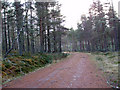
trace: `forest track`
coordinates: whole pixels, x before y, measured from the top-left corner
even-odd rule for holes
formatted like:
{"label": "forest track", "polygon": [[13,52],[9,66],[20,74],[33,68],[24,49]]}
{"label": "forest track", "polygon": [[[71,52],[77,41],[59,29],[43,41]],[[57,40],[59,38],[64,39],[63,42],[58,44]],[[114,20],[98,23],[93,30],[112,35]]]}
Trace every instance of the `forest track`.
{"label": "forest track", "polygon": [[75,52],[76,53],[71,53],[71,55],[66,58],[65,59],[57,63],[45,68],[39,70],[35,72],[29,73],[29,74],[22,77],[18,79],[12,81],[2,86],[5,88],[110,88],[110,87],[107,83],[105,78],[103,76],[101,71],[97,69],[95,64],[94,64],[93,60],[90,60],[90,58],[88,54]]}

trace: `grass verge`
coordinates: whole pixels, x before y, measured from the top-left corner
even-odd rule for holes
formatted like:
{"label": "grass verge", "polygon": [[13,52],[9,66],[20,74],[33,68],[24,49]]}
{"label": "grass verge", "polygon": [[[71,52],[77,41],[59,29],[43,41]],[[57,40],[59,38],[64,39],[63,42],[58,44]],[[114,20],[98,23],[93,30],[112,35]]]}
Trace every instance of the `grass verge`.
{"label": "grass verge", "polygon": [[120,78],[119,77],[118,66],[120,62],[118,56],[118,52],[103,52],[105,53],[101,52],[93,52],[95,53],[91,53],[91,57],[92,59],[90,60],[95,60],[93,61],[97,62],[97,65],[99,69],[103,71],[107,79],[107,83],[110,85],[111,85],[112,88],[120,88],[120,83],[119,85]]}

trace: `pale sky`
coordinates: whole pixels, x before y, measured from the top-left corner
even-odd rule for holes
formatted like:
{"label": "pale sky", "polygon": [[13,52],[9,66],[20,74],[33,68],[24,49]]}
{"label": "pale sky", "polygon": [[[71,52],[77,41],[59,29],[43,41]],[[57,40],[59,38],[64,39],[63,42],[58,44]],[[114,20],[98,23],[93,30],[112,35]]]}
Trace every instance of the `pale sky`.
{"label": "pale sky", "polygon": [[[93,1],[94,0],[56,0],[58,1],[62,4],[61,9],[61,13],[65,16],[66,16],[65,20],[67,21],[64,23],[67,28],[69,28],[73,27],[75,30],[77,28],[77,24],[80,20],[80,16],[83,14],[87,14],[88,12],[88,10]],[[118,12],[118,1],[120,1],[120,0],[113,0],[114,7],[116,12]],[[106,0],[99,0],[102,2],[108,1]],[[110,1],[112,0],[107,0]]]}

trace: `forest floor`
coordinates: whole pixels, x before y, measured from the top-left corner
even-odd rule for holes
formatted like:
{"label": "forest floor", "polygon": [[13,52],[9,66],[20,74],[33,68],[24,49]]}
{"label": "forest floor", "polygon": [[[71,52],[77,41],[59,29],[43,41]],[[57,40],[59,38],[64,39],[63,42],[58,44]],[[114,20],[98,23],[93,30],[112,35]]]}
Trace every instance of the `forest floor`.
{"label": "forest floor", "polygon": [[38,70],[35,72],[30,73],[20,78],[7,83],[8,84],[3,85],[3,88],[111,88],[107,83],[106,79],[103,74],[97,67],[94,61],[92,60],[90,60],[90,58],[89,54],[84,53],[80,53],[76,52],[77,53],[71,53],[68,57],[61,61],[55,64],[49,66],[45,68]]}

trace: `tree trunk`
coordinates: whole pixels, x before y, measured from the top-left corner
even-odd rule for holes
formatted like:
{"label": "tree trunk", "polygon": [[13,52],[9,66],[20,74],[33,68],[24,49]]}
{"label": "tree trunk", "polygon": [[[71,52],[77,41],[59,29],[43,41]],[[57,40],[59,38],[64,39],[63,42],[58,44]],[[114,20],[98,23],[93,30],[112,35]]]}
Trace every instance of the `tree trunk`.
{"label": "tree trunk", "polygon": [[7,25],[8,33],[8,44],[10,50],[11,46],[10,34],[9,24]]}
{"label": "tree trunk", "polygon": [[21,39],[22,47],[22,51],[26,52],[25,51],[24,39],[24,32],[22,27],[21,35]]}
{"label": "tree trunk", "polygon": [[82,51],[82,46],[81,41],[79,41],[80,47],[80,51]]}
{"label": "tree trunk", "polygon": [[[2,56],[2,42],[3,44],[2,39],[2,34],[3,36],[2,29],[3,29],[2,26],[2,16],[0,11],[0,59]],[[0,2],[0,9],[2,5],[1,2],[0,0]]]}
{"label": "tree trunk", "polygon": [[115,38],[114,36],[115,42],[115,51],[119,51],[119,47],[118,44],[119,46],[118,35],[118,29],[115,21],[114,23],[114,34]]}
{"label": "tree trunk", "polygon": [[28,18],[27,20],[28,14],[28,9],[26,12],[26,23],[25,27],[27,36],[27,47],[26,45],[27,49],[28,54],[30,50],[30,46],[29,37],[28,24]]}
{"label": "tree trunk", "polygon": [[6,11],[4,7],[4,31],[3,29],[4,33],[4,43],[5,47],[4,45],[5,49],[5,51],[6,53],[8,49],[7,48],[7,38],[6,25]]}
{"label": "tree trunk", "polygon": [[51,48],[50,39],[50,30],[49,32],[50,26],[48,24],[47,29],[47,35],[48,47],[48,52],[51,52]]}
{"label": "tree trunk", "polygon": [[53,36],[53,41],[54,39],[53,44],[54,48],[54,52],[57,52],[57,49],[56,42],[57,44],[56,39],[56,33],[55,26],[52,27],[54,27]]}
{"label": "tree trunk", "polygon": [[42,19],[40,19],[40,51],[42,54],[44,50],[43,37],[43,32],[42,23]]}
{"label": "tree trunk", "polygon": [[[22,55],[24,53],[22,51],[23,49],[21,37],[22,37],[21,34],[22,29],[21,31],[22,27],[22,24],[21,24],[23,16],[22,18],[22,16],[21,9],[19,8],[21,8],[20,3],[21,2],[15,2],[14,6],[15,5],[16,16],[16,20],[17,24],[16,22],[17,26],[16,24],[17,28],[17,32],[18,44],[19,55]],[[20,16],[20,14],[21,14],[21,15]]]}
{"label": "tree trunk", "polygon": [[20,35],[21,35],[19,26],[18,25],[20,24],[17,25],[18,29],[17,27],[17,32],[18,42],[18,46],[19,54],[22,55],[22,46],[21,39]]}
{"label": "tree trunk", "polygon": [[114,40],[115,39],[111,38],[112,50],[113,51],[115,51],[114,46]]}
{"label": "tree trunk", "polygon": [[[31,28],[31,53],[33,54],[35,52],[34,47],[34,40],[33,27],[33,22],[32,18],[33,20],[32,15],[32,8],[31,11],[31,22],[30,20]],[[33,3],[29,3],[31,4]],[[32,5],[30,5],[30,6],[31,6]]]}
{"label": "tree trunk", "polygon": [[47,40],[46,36],[46,32],[45,30],[44,37],[44,51],[47,52]]}
{"label": "tree trunk", "polygon": [[88,48],[88,51],[91,51],[90,45],[90,41],[88,39],[88,45],[87,43]]}
{"label": "tree trunk", "polygon": [[83,47],[83,51],[85,51],[85,44],[83,40],[82,45]]}
{"label": "tree trunk", "polygon": [[59,52],[62,52],[61,43],[61,32],[59,31],[60,32],[59,35]]}
{"label": "tree trunk", "polygon": [[104,50],[107,51],[107,45],[106,36],[104,34]]}

